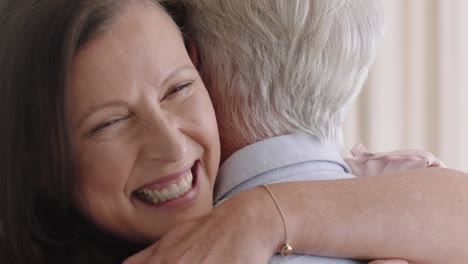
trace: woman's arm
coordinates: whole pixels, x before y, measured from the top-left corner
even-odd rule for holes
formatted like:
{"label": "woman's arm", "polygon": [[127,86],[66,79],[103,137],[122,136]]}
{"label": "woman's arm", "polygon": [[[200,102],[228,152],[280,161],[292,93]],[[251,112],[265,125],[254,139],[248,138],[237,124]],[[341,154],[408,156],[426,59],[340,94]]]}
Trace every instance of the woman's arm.
{"label": "woman's arm", "polygon": [[[296,252],[316,255],[367,259],[400,258],[407,259],[413,264],[467,263],[468,253],[465,249],[468,240],[468,174],[449,169],[431,168],[384,175],[343,180],[281,183],[270,186],[285,214],[290,242]],[[283,224],[280,216],[271,198],[263,188],[256,188],[233,196],[207,216],[193,221],[168,232],[160,241],[146,250],[129,259],[128,263],[266,263],[271,255],[278,250],[284,241]]]}
{"label": "woman's arm", "polygon": [[[467,263],[468,257],[466,247],[468,241],[468,174],[448,169],[430,168],[370,177],[333,181],[290,183],[275,184],[270,187],[281,205],[285,214],[291,241],[296,251],[310,254],[360,258],[361,259],[403,258],[412,263]],[[242,199],[265,199],[260,190],[253,190]],[[271,208],[263,213],[273,216],[275,208]],[[277,229],[281,229],[281,224],[276,223]],[[275,217],[279,218],[278,212]]]}

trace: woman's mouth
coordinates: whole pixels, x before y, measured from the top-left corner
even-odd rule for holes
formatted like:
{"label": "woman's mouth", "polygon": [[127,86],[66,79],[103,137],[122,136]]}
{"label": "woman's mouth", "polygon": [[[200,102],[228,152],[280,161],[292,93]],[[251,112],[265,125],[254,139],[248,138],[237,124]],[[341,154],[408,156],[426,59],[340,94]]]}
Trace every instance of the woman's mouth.
{"label": "woman's mouth", "polygon": [[176,199],[185,195],[190,192],[195,184],[197,162],[192,167],[181,175],[177,176],[176,179],[172,179],[170,183],[160,184],[155,184],[136,190],[134,193],[134,197],[150,205],[158,205]]}
{"label": "woman's mouth", "polygon": [[135,192],[135,195],[139,198],[144,201],[155,205],[181,196],[188,192],[192,187],[193,176],[190,170],[184,177],[180,178],[177,182],[172,184],[168,187],[160,190],[156,189],[145,189],[147,188],[140,189]]}

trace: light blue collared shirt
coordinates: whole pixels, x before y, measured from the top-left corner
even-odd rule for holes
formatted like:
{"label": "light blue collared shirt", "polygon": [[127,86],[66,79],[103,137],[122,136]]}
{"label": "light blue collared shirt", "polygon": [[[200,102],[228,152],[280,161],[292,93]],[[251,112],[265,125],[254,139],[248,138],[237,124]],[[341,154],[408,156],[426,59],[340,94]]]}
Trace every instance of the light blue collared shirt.
{"label": "light blue collared shirt", "polygon": [[[312,137],[302,134],[291,134],[267,139],[247,146],[236,152],[224,162],[220,168],[215,189],[215,203],[217,204],[237,193],[262,185],[284,182],[299,181],[331,180],[349,178],[354,178],[349,169],[334,145],[325,145]],[[330,258],[296,254],[285,257],[274,255],[268,264],[277,264],[281,263],[294,264],[359,264],[364,262],[348,259]]]}

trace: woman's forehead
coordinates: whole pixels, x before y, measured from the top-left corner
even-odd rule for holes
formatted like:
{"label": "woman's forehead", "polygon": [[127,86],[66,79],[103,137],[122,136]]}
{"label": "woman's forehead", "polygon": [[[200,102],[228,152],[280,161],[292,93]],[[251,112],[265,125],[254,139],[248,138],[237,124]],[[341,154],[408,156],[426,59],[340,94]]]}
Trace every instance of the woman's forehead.
{"label": "woman's forehead", "polygon": [[[94,38],[75,55],[74,63],[71,68],[78,68],[87,73],[97,72],[100,78],[110,69],[117,67],[121,68],[142,67],[155,70],[159,67],[170,70],[171,67],[177,67],[177,64],[186,63],[189,59],[179,30],[169,16],[160,8],[147,5],[137,4],[132,4],[123,10],[114,24],[107,30],[98,35]],[[160,65],[163,61],[165,65]]]}
{"label": "woman's forehead", "polygon": [[[140,4],[133,4],[123,10],[114,24],[107,30],[94,38],[77,53],[72,64],[71,79],[71,96],[94,98],[109,94],[109,91],[128,93],[118,87],[136,88],[135,83],[151,84],[156,87],[173,71],[183,65],[192,64],[187,54],[180,32],[171,19],[162,9]],[[85,108],[89,107],[86,102],[79,100],[74,100]]]}
{"label": "woman's forehead", "polygon": [[[116,13],[102,29],[86,42],[85,46],[90,45],[95,45],[98,40],[114,38],[118,41],[125,41],[129,42],[143,32],[158,36],[159,35],[169,35],[176,36],[182,39],[181,33],[173,20],[165,10],[155,3],[151,4],[146,3],[146,1],[134,1],[130,4],[126,5]],[[77,53],[78,55],[83,50],[82,46]]]}

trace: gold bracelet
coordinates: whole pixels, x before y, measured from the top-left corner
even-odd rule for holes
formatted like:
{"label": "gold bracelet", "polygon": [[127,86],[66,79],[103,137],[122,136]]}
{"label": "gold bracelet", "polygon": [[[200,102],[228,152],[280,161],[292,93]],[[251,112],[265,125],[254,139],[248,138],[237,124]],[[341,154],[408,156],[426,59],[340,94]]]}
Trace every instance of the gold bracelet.
{"label": "gold bracelet", "polygon": [[290,255],[293,251],[293,249],[290,245],[288,240],[286,224],[285,218],[283,213],[275,197],[271,191],[268,187],[264,185],[259,185],[262,187],[266,189],[269,194],[272,198],[281,216],[283,222],[284,228],[284,232],[285,242],[281,249],[280,253],[282,256],[286,256]]}

